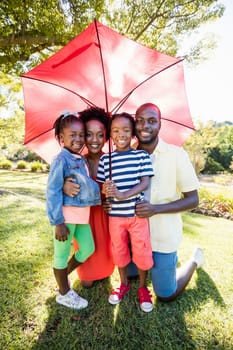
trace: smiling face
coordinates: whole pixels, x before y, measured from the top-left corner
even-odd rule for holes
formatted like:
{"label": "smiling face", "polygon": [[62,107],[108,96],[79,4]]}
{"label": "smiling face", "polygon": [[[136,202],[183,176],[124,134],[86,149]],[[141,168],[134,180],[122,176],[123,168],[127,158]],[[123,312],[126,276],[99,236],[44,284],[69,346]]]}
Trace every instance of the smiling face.
{"label": "smiling face", "polygon": [[86,123],[86,144],[88,151],[89,154],[100,154],[102,153],[102,149],[106,140],[106,129],[102,123],[100,121],[96,120],[91,120]]}
{"label": "smiling face", "polygon": [[159,109],[155,106],[150,104],[143,106],[137,110],[136,115],[136,120],[135,118],[136,123],[135,127],[136,131],[136,135],[138,139],[141,144],[149,144],[153,143],[154,144],[158,142],[158,136],[161,126],[161,118]]}
{"label": "smiling face", "polygon": [[79,120],[76,121],[69,124],[65,127],[63,127],[62,131],[59,136],[59,139],[63,146],[71,152],[76,154],[80,152],[84,144],[85,140],[85,132],[83,123]]}
{"label": "smiling face", "polygon": [[112,121],[111,125],[111,129],[110,134],[111,132],[111,137],[116,147],[116,150],[120,152],[129,150],[133,132],[132,127],[130,120],[122,116],[119,116]]}

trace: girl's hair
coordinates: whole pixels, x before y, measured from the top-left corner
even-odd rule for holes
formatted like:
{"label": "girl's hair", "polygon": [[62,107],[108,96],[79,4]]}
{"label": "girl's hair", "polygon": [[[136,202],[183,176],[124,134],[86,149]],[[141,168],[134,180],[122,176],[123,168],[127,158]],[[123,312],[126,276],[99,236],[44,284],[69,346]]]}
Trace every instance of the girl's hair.
{"label": "girl's hair", "polygon": [[106,140],[108,140],[110,136],[109,135],[109,126],[110,118],[108,114],[104,109],[97,107],[91,107],[79,112],[80,120],[82,120],[84,123],[85,124],[90,121],[92,120],[96,120],[103,124],[104,127],[106,131]]}
{"label": "girl's hair", "polygon": [[109,132],[110,134],[111,127],[113,120],[118,119],[116,118],[122,117],[128,119],[130,121],[132,129],[132,136],[134,137],[136,135],[135,130],[135,121],[132,115],[129,114],[125,112],[123,112],[121,113],[112,115],[111,120],[110,118],[109,128]]}
{"label": "girl's hair", "polygon": [[60,144],[60,135],[62,132],[64,128],[65,128],[74,122],[79,122],[82,124],[84,124],[82,120],[79,117],[79,116],[73,114],[69,114],[68,112],[60,115],[56,120],[53,125],[54,130],[55,134],[55,137],[58,141]]}

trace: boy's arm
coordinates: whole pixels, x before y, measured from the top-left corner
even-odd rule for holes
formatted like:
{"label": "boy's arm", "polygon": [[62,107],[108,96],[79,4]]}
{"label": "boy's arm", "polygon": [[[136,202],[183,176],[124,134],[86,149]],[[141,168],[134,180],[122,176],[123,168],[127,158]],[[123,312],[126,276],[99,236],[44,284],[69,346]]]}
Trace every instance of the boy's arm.
{"label": "boy's arm", "polygon": [[105,186],[105,193],[107,197],[114,197],[118,199],[119,200],[124,200],[132,196],[134,196],[146,190],[149,185],[150,179],[150,177],[149,176],[145,176],[143,177],[142,177],[139,183],[130,189],[126,191],[122,192],[118,190],[114,182],[113,181],[109,182],[108,186]]}

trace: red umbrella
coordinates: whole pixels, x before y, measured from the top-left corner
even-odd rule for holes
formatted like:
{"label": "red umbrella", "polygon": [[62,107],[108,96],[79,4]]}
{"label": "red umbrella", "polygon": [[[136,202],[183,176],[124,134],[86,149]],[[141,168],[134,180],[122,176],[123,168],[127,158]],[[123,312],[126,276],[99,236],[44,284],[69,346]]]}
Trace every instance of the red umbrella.
{"label": "red umbrella", "polygon": [[162,53],[144,46],[122,35],[95,20],[90,26],[55,54],[27,73],[22,76],[25,107],[25,138],[24,142],[26,146],[48,162],[60,149],[54,137],[53,126],[54,121],[64,110],[75,111],[80,111],[89,106],[96,106],[104,108],[109,113],[119,113],[124,111],[133,114],[140,105],[147,102],[155,103],[160,107],[162,115],[162,126],[160,134],[165,141],[179,145],[191,134],[194,128],[189,109],[185,88],[184,76],[182,60]]}

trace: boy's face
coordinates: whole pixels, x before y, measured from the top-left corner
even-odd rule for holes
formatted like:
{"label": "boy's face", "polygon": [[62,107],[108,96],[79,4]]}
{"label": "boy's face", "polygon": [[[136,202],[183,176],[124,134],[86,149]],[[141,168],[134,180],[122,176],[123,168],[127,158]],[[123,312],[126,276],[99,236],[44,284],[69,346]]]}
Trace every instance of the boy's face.
{"label": "boy's face", "polygon": [[116,118],[112,121],[111,128],[111,137],[116,147],[117,152],[118,151],[126,151],[130,149],[130,145],[132,137],[132,126],[130,120],[126,118],[121,116]]}
{"label": "boy's face", "polygon": [[60,141],[63,145],[63,146],[69,150],[73,153],[79,153],[81,150],[84,144],[85,140],[85,132],[83,123],[79,121],[72,123],[64,128],[63,129],[60,135]]}

